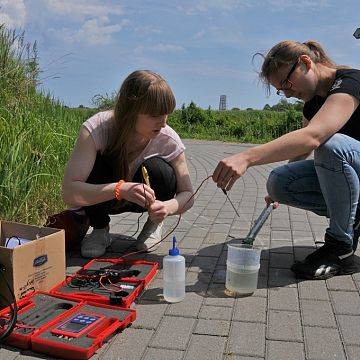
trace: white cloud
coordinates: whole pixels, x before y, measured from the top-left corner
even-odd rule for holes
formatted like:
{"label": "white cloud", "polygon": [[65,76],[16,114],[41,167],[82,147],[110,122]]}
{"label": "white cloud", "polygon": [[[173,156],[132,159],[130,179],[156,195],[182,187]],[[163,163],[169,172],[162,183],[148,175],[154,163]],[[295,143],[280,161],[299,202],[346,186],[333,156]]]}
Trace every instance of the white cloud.
{"label": "white cloud", "polygon": [[192,38],[196,40],[199,39],[203,38],[206,33],[205,30],[202,30],[200,31],[195,34],[194,34]]}
{"label": "white cloud", "polygon": [[112,25],[107,24],[103,24],[101,19],[91,19],[86,21],[85,21],[79,30],[72,30],[68,28],[63,29],[58,36],[66,42],[71,43],[86,42],[93,45],[100,44],[108,44],[111,40],[113,34],[119,32],[125,26],[129,23],[127,20],[123,20],[121,23]]}
{"label": "white cloud", "polygon": [[65,15],[74,19],[83,20],[89,17],[108,19],[109,15],[123,15],[124,13],[123,8],[119,5],[115,3],[106,2],[97,0],[75,0],[77,1],[69,0],[43,0],[44,5],[46,6],[48,10],[56,14],[61,15]]}
{"label": "white cloud", "polygon": [[136,27],[134,30],[136,33],[142,36],[144,36],[152,34],[158,35],[163,33],[163,31],[161,29],[154,27],[150,25],[148,26],[144,26]]}
{"label": "white cloud", "polygon": [[69,43],[86,43],[92,45],[103,44],[108,44],[111,40],[113,35],[122,30],[124,26],[130,24],[129,20],[121,18],[115,22],[114,17],[117,19],[124,14],[123,8],[115,2],[96,0],[42,0],[45,6],[50,14],[55,14],[58,20],[66,19],[72,23],[60,29],[52,29],[51,33],[59,39]]}
{"label": "white cloud", "polygon": [[310,8],[321,8],[329,5],[329,0],[305,0],[301,1],[297,0],[261,0],[257,1],[245,0],[200,0],[196,2],[190,1],[185,1],[177,7],[179,11],[181,11],[187,15],[192,15],[200,13],[206,13],[211,11],[215,11],[224,14],[230,14],[237,10],[246,8],[263,7],[261,8],[268,7],[270,11],[281,11],[290,8],[298,10],[307,10]]}
{"label": "white cloud", "polygon": [[243,31],[240,24],[238,27],[229,28],[217,26],[210,26],[207,28],[200,31],[191,37],[193,41],[201,40],[196,43],[204,45],[207,42],[212,44],[212,46],[217,45],[228,45],[232,47],[244,46],[248,41],[244,33],[244,29]]}
{"label": "white cloud", "polygon": [[254,80],[256,77],[256,72],[249,70],[241,70],[220,64],[214,65],[207,63],[201,63],[198,62],[194,63],[190,63],[187,67],[180,70],[185,73],[188,73],[201,76],[213,78],[227,78],[235,80],[246,81]]}
{"label": "white cloud", "polygon": [[304,0],[300,1],[296,0],[264,0],[265,6],[269,6],[269,9],[275,11],[280,10],[291,9],[302,10],[317,9],[325,7],[329,5],[329,0]]}
{"label": "white cloud", "polygon": [[158,51],[162,53],[179,53],[184,51],[184,48],[181,46],[170,44],[166,44],[160,43],[156,45],[151,47],[151,50],[156,51]]}
{"label": "white cloud", "polygon": [[196,3],[192,1],[178,6],[178,9],[188,15],[193,15],[197,13],[202,13],[207,12],[211,10],[214,10],[226,13],[230,12],[238,8],[248,7],[253,6],[254,3],[250,0],[201,0]]}
{"label": "white cloud", "polygon": [[9,28],[17,28],[25,26],[27,14],[25,5],[23,0],[0,0],[0,24],[5,24]]}
{"label": "white cloud", "polygon": [[146,53],[151,52],[156,52],[165,54],[168,53],[181,53],[185,51],[184,47],[178,45],[170,44],[158,43],[160,44],[152,45],[154,46],[148,45],[148,46],[141,44],[135,47],[134,52],[133,50],[134,55],[143,57]]}

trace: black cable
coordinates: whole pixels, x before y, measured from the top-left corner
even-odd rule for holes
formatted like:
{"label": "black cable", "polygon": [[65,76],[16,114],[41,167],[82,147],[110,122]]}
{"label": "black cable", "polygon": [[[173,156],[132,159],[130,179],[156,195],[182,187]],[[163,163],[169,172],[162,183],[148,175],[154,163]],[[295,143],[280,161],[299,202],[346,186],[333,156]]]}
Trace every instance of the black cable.
{"label": "black cable", "polygon": [[138,218],[137,221],[137,228],[135,232],[131,235],[130,236],[130,237],[134,237],[137,233],[139,229],[140,225],[140,218],[143,216],[144,212],[142,212]]}
{"label": "black cable", "polygon": [[[143,216],[144,212],[142,212],[138,218],[137,221],[137,228],[135,232],[131,235],[130,236],[130,237],[134,237],[137,233],[139,231],[140,223],[140,218]],[[143,189],[145,201],[145,209],[147,206],[147,199],[145,191],[144,183],[141,185],[143,185]]]}
{"label": "black cable", "polygon": [[12,238],[16,238],[18,241],[18,245],[22,245],[21,241],[18,236],[12,236],[8,238],[5,243],[4,246],[7,247],[9,242]]}
{"label": "black cable", "polygon": [[14,328],[17,322],[17,314],[18,310],[16,302],[16,300],[14,292],[11,288],[4,274],[4,273],[6,269],[3,265],[0,265],[0,273],[13,299],[13,304],[12,306],[11,302],[2,295],[1,296],[9,305],[11,312],[10,321],[8,325],[6,330],[0,336],[0,343],[10,335]]}

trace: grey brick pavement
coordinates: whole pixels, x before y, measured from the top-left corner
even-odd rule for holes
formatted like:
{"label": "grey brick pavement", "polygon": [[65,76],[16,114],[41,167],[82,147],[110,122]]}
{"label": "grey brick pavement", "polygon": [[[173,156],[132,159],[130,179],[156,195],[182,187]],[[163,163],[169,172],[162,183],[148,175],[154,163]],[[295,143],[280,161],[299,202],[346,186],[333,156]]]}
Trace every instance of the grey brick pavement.
{"label": "grey brick pavement", "polygon": [[[226,242],[232,238],[246,235],[253,221],[263,210],[266,178],[274,165],[265,165],[252,168],[236,184],[230,193],[230,197],[238,209],[240,217],[236,216],[231,206],[211,180],[207,181],[197,195],[193,208],[183,216],[176,233],[187,268],[185,301],[177,304],[167,304],[162,297],[162,269],[136,304],[137,319],[132,326],[114,337],[95,355],[94,359],[158,360],[187,359],[207,360],[212,359],[252,360],[261,359],[273,360],[310,359],[360,359],[360,332],[360,274],[338,277],[325,281],[304,281],[296,279],[289,268],[294,260],[301,259],[314,249],[316,240],[322,240],[327,223],[326,219],[298,209],[282,206],[273,213],[257,237],[256,242],[264,247],[257,291],[251,297],[235,298],[228,297],[224,292],[226,265]],[[192,179],[195,188],[212,173],[218,161],[223,157],[240,151],[248,146],[204,141],[186,141],[188,164]],[[117,257],[116,251],[123,251],[131,245],[131,241],[123,239],[119,234],[131,235],[136,229],[137,216],[132,213],[112,217],[111,228],[113,238],[112,253],[107,253],[107,257]],[[0,349],[0,360],[45,358],[40,355],[7,347]],[[161,262],[170,245],[170,239],[166,239],[159,249],[144,258]],[[81,265],[87,261],[74,254],[68,258],[68,266]],[[166,229],[172,229],[177,219],[171,218],[166,221]],[[146,220],[144,215],[141,224]]]}

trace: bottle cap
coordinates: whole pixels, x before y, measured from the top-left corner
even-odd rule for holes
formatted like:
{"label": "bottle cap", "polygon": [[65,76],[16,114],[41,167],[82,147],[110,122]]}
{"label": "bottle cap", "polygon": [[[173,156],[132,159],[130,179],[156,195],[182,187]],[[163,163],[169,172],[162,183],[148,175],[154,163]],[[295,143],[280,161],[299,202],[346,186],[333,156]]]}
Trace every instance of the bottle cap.
{"label": "bottle cap", "polygon": [[176,246],[176,238],[177,237],[173,236],[173,245],[172,249],[169,250],[169,255],[174,256],[180,255],[179,254],[179,250]]}

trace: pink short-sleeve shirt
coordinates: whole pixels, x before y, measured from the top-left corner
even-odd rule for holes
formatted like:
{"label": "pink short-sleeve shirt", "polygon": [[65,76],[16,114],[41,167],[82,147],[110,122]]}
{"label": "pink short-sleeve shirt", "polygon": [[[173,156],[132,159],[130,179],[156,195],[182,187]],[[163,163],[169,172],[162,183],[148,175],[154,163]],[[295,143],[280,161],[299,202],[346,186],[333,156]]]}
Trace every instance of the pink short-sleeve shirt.
{"label": "pink short-sleeve shirt", "polygon": [[[129,164],[129,179],[132,178],[136,170],[143,161],[152,156],[158,156],[169,162],[171,161],[181,154],[185,149],[185,147],[179,136],[170,126],[166,125],[155,138],[151,139],[145,148],[138,156],[138,157]],[[113,111],[110,110],[97,113],[84,122],[83,125],[90,133],[94,141],[97,152],[103,153],[106,147],[111,129],[111,124],[113,115]]]}

